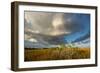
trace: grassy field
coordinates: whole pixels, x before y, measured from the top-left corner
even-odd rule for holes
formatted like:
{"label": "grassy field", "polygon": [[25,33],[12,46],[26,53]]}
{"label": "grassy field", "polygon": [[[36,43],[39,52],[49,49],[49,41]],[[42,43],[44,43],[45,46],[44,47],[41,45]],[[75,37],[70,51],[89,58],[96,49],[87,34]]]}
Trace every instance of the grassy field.
{"label": "grassy field", "polygon": [[54,48],[40,49],[35,49],[25,48],[25,52],[24,53],[25,59],[23,60],[28,61],[37,61],[52,60],[58,60],[73,59],[85,59],[90,58],[90,48]]}

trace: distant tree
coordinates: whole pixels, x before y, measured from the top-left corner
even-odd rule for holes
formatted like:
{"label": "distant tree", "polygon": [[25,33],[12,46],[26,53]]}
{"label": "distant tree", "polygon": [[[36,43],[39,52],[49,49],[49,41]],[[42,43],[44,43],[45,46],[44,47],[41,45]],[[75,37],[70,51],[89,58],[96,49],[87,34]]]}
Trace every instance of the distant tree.
{"label": "distant tree", "polygon": [[73,43],[69,43],[68,46],[68,48],[76,48],[76,45]]}
{"label": "distant tree", "polygon": [[64,44],[59,45],[62,47],[60,48],[66,48],[66,45]]}
{"label": "distant tree", "polygon": [[67,47],[66,46],[65,44],[64,44],[60,44],[59,48],[60,50]]}

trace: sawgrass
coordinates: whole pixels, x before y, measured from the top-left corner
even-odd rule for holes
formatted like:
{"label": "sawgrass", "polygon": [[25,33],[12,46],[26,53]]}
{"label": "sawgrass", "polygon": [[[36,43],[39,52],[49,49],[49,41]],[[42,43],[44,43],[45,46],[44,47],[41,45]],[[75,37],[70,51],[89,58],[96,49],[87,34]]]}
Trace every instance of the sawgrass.
{"label": "sawgrass", "polygon": [[90,58],[90,48],[84,48],[72,47],[68,48],[70,47],[64,47],[62,48],[47,48],[43,49],[45,48],[36,49],[32,48],[34,49],[30,48],[25,48],[24,55],[24,60],[27,61],[38,61],[53,60],[60,60],[75,59],[85,59]]}

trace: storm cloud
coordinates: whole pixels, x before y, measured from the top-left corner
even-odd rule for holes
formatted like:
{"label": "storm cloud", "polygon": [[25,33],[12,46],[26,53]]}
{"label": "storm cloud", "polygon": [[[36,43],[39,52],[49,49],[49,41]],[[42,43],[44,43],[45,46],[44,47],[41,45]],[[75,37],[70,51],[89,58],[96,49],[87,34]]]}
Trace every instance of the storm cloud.
{"label": "storm cloud", "polygon": [[[48,44],[48,46],[53,45],[66,44],[72,42],[79,42],[84,40],[90,37],[90,16],[89,14],[75,13],[62,13],[58,12],[60,13],[52,12],[37,12],[25,11],[25,16],[24,20],[25,24],[24,23],[25,27],[24,31],[25,35],[25,42],[29,41],[33,43],[31,46],[36,47],[38,44],[38,46],[41,45],[40,47],[43,46],[41,47],[46,47]],[[26,48],[28,46],[27,44],[29,43],[25,43]]]}

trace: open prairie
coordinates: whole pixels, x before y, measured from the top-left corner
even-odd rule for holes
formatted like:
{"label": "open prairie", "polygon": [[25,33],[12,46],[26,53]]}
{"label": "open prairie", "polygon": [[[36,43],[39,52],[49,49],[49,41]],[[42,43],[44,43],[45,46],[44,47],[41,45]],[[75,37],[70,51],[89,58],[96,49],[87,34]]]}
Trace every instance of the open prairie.
{"label": "open prairie", "polygon": [[25,48],[24,55],[24,60],[27,61],[38,61],[53,60],[60,60],[75,59],[85,59],[90,58],[90,48],[44,48],[46,49],[42,48],[38,49],[30,48]]}

